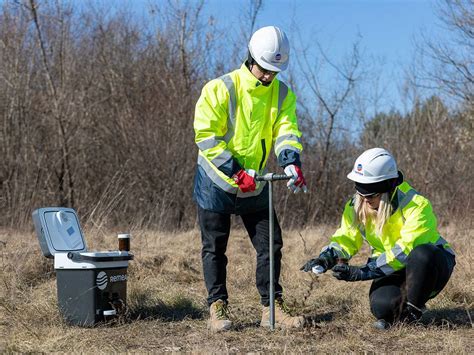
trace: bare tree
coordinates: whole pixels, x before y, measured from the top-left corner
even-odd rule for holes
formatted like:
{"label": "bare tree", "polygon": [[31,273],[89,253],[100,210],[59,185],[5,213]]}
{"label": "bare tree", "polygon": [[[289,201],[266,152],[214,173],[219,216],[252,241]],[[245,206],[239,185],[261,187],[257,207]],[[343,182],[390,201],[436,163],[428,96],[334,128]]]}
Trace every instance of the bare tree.
{"label": "bare tree", "polygon": [[[230,38],[214,18],[204,18],[203,2],[173,0],[151,3],[147,21],[141,21],[124,8],[74,7],[74,3],[46,0],[7,0],[0,5],[0,152],[2,156],[0,167],[0,225],[16,227],[31,225],[31,212],[34,208],[49,205],[73,206],[89,224],[98,228],[123,225],[133,228],[183,229],[195,226],[196,213],[191,198],[197,148],[194,143],[193,120],[195,103],[204,82],[230,68],[229,53],[234,49],[241,61],[249,37],[257,23],[264,1],[251,1],[241,38]],[[284,184],[277,185],[278,208],[286,209],[282,221],[286,226],[334,220],[351,190],[342,172],[348,172],[359,150],[359,122],[354,122],[358,113],[354,105],[364,94],[360,86],[368,68],[356,42],[347,57],[335,62],[319,44],[312,53],[306,42],[300,39],[300,44],[293,40],[292,68],[291,83],[298,96],[298,117],[304,136],[304,169],[311,192],[298,199],[283,191]],[[436,196],[436,203],[447,202],[453,195],[469,207],[472,190],[459,190],[463,182],[472,180],[472,107],[466,99],[457,111],[450,111],[439,98],[425,102],[416,95],[410,114],[382,113],[365,122],[362,146],[380,144],[393,150],[417,185]],[[331,75],[323,74],[323,69],[331,69]],[[444,159],[446,151],[451,159]]]}
{"label": "bare tree", "polygon": [[[234,31],[229,28],[227,36],[224,41],[227,44],[232,46],[230,51],[223,51],[228,56],[227,61],[230,65],[225,68],[228,70],[232,70],[241,65],[243,61],[247,59],[246,57],[248,52],[248,44],[251,37],[256,28],[258,18],[264,7],[264,0],[247,0],[246,3],[242,2],[242,10],[239,15],[239,31],[236,36],[231,35]],[[220,73],[221,76],[224,73]]]}
{"label": "bare tree", "polygon": [[[339,172],[348,168],[347,160],[351,157],[349,153],[353,148],[353,144],[348,139],[351,135],[350,127],[356,127],[347,116],[353,115],[352,100],[356,92],[358,82],[362,80],[364,74],[359,47],[359,40],[355,42],[348,56],[336,62],[329,57],[318,41],[311,40],[316,49],[316,53],[311,52],[311,48],[300,38],[298,45],[303,50],[293,55],[299,65],[299,71],[305,75],[299,75],[299,81],[295,82],[297,92],[304,92],[299,102],[299,116],[305,136],[305,145],[306,155],[312,156],[305,164],[306,169],[311,174],[308,179],[314,190],[311,201],[307,201],[303,209],[308,212],[307,220],[315,220],[319,214],[326,214],[322,207],[327,210],[337,209],[338,204],[345,194],[340,194],[338,199],[334,200],[335,192],[340,191],[344,183]],[[330,70],[325,71],[332,74],[323,78],[321,73],[323,67]]]}
{"label": "bare tree", "polygon": [[248,0],[249,2],[248,11],[244,13],[246,14],[246,15],[244,24],[250,27],[245,31],[244,32],[244,28],[242,28],[244,39],[246,34],[247,36],[247,43],[250,39],[251,35],[255,30],[256,21],[259,14],[263,8],[263,0]]}
{"label": "bare tree", "polygon": [[[57,21],[57,25],[54,29],[59,31],[56,43],[50,43],[48,46],[40,23],[40,17],[38,11],[38,3],[34,0],[29,0],[29,10],[36,30],[37,40],[41,50],[41,57],[43,65],[43,72],[46,78],[48,93],[47,99],[52,102],[52,116],[56,122],[61,152],[61,158],[59,163],[55,168],[61,205],[75,207],[74,178],[70,160],[71,152],[70,139],[78,125],[71,125],[66,114],[68,107],[67,95],[64,89],[66,72],[69,67],[69,63],[65,63],[67,46],[67,37],[66,33],[68,24],[67,14],[67,8],[56,6],[56,12],[55,17]],[[57,60],[56,73],[52,73],[50,60]],[[54,59],[50,58],[46,51],[47,46],[54,52],[57,52]]]}
{"label": "bare tree", "polygon": [[438,4],[438,17],[447,33],[443,38],[432,39],[425,35],[419,49],[423,60],[418,69],[418,84],[424,87],[433,88],[444,92],[453,97],[473,104],[474,97],[474,4],[471,0],[440,0]]}

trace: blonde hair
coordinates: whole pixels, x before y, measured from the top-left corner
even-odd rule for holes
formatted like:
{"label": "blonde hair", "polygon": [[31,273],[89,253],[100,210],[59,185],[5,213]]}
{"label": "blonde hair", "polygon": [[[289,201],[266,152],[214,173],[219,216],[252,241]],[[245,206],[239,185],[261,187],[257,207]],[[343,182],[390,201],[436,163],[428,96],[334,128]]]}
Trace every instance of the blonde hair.
{"label": "blonde hair", "polygon": [[365,227],[370,220],[375,224],[375,230],[377,235],[380,235],[386,222],[390,217],[392,213],[393,209],[390,202],[390,197],[388,192],[380,193],[380,203],[377,211],[369,207],[368,204],[364,203],[364,198],[357,193],[354,196],[354,214],[355,212],[354,224],[356,227],[363,226]]}

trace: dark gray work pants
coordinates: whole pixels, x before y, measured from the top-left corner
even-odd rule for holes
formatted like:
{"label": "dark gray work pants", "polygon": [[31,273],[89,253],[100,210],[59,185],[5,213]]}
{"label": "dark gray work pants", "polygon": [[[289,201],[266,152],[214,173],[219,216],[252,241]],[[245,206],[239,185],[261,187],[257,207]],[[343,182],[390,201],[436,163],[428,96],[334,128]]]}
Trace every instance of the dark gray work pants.
{"label": "dark gray work pants", "polygon": [[[227,301],[228,295],[226,284],[226,268],[228,260],[225,254],[230,233],[231,215],[214,212],[197,207],[202,240],[202,258],[204,277],[208,295],[207,301],[209,305],[219,299]],[[257,255],[256,278],[256,285],[263,305],[269,306],[269,287],[270,283],[269,270],[269,215],[268,210],[263,210],[253,213],[240,215]],[[283,244],[280,227],[275,213],[274,216],[274,273],[275,297],[281,296],[282,288],[279,282],[282,255],[281,250]]]}

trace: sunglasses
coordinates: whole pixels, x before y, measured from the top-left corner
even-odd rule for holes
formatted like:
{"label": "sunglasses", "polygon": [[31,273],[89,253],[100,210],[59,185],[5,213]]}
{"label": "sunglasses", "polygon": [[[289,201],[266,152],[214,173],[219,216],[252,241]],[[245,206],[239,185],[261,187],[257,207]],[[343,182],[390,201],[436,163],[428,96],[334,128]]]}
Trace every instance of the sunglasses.
{"label": "sunglasses", "polygon": [[255,63],[255,64],[262,73],[262,74],[266,75],[275,76],[279,73],[277,72],[268,70],[263,68],[257,63]]}
{"label": "sunglasses", "polygon": [[358,192],[357,193],[361,198],[367,199],[369,200],[377,197],[381,194],[379,193],[368,194],[364,195]]}

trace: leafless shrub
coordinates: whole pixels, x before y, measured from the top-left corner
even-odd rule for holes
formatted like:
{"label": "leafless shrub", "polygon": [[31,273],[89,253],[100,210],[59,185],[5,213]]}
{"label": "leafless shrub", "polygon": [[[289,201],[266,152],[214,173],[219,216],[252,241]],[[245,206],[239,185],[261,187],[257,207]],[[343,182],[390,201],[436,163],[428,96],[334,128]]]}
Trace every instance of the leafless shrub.
{"label": "leafless shrub", "polygon": [[[404,173],[406,178],[417,189],[432,201],[438,214],[444,217],[468,217],[472,199],[473,188],[471,184],[465,184],[474,178],[471,167],[474,161],[472,133],[472,119],[468,111],[450,113],[447,108],[438,97],[433,97],[425,101],[416,103],[412,111],[405,115],[398,112],[392,112],[388,114],[380,114],[367,123],[362,139],[364,146],[384,146],[395,154],[400,168]],[[450,219],[444,218],[445,222]]]}
{"label": "leafless shrub", "polygon": [[[78,8],[69,3],[44,0],[9,1],[2,2],[0,10],[0,148],[2,159],[0,166],[0,225],[7,227],[31,227],[31,213],[36,207],[55,205],[75,207],[84,223],[100,235],[109,227],[130,229],[159,228],[171,230],[192,228],[197,220],[191,196],[197,149],[193,140],[194,106],[204,82],[233,68],[232,58],[245,59],[245,43],[256,24],[263,1],[251,0],[237,39],[220,29],[216,18],[206,19],[203,12],[204,2],[174,1],[150,2],[148,22],[141,21],[125,9]],[[359,145],[360,116],[356,103],[364,94],[360,87],[368,73],[368,67],[359,49],[360,44],[357,40],[346,58],[335,60],[316,42],[316,58],[302,37],[299,42],[293,38],[299,50],[293,51],[294,62],[305,72],[305,77],[290,73],[289,83],[299,96],[298,114],[304,141],[303,164],[310,192],[303,196],[288,194],[284,184],[276,184],[276,204],[284,227],[308,225],[337,220],[352,188],[345,177],[358,153],[374,145],[382,145],[394,151],[408,178],[448,214],[460,213],[471,206],[471,186],[465,182],[472,180],[472,105],[467,101],[455,111],[447,109],[441,99],[426,103],[417,97],[408,114],[386,113],[363,119],[365,131]],[[323,67],[332,70],[331,86],[319,75]],[[453,197],[462,199],[462,204],[455,206],[449,203]],[[273,160],[269,169],[280,171]]]}

